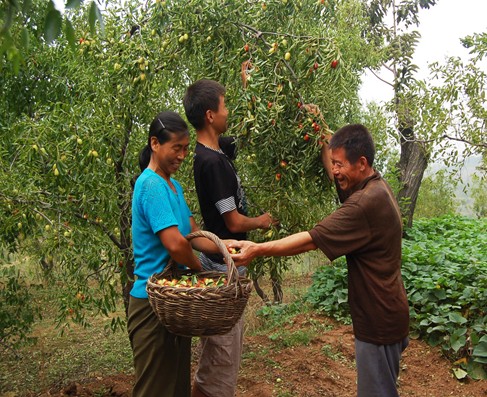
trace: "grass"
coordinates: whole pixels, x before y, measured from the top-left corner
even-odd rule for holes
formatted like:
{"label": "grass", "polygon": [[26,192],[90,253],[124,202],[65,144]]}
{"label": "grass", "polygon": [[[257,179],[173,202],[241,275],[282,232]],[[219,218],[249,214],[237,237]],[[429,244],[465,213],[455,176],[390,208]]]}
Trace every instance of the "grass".
{"label": "grass", "polygon": [[36,393],[49,387],[62,387],[70,380],[80,379],[92,376],[132,372],[132,355],[127,335],[122,331],[113,332],[104,330],[107,320],[99,318],[94,320],[93,326],[86,328],[74,325],[61,336],[59,330],[54,327],[52,318],[45,317],[35,328],[34,335],[37,339],[37,344],[24,347],[12,354],[6,354],[0,363],[0,385],[0,392],[10,391],[22,395],[28,392]]}
{"label": "grass", "polygon": [[332,346],[328,344],[324,344],[321,350],[321,351],[325,356],[334,360],[335,361],[345,361],[345,358],[341,352],[334,350]]}
{"label": "grass", "polygon": [[[74,323],[62,329],[55,327],[57,309],[52,303],[52,297],[58,293],[55,286],[46,287],[29,262],[22,259],[22,266],[32,280],[32,292],[42,308],[42,319],[35,324],[33,335],[38,341],[35,345],[22,347],[14,351],[2,351],[2,360],[0,360],[0,396],[36,394],[49,388],[61,388],[74,381],[99,376],[133,373],[132,353],[126,331],[121,329],[113,333],[109,328],[111,318],[97,317],[90,319],[91,326],[85,328]],[[291,303],[301,298],[311,284],[311,273],[320,263],[313,257],[303,256],[295,258],[283,281],[284,303]],[[245,314],[246,333],[261,333],[268,335],[267,331],[272,327],[287,321],[291,321],[295,311],[282,316],[277,312],[272,322],[267,316],[256,315],[266,307],[254,291],[249,300]],[[276,337],[276,345],[289,346],[308,343],[312,335],[305,332],[295,333],[283,332]],[[261,360],[267,355],[264,347],[247,359]],[[260,284],[267,291],[271,290],[269,282],[264,278]],[[123,307],[120,299],[120,312],[113,315],[123,315]],[[197,343],[196,337],[192,342]]]}
{"label": "grass", "polygon": [[[42,279],[42,275],[28,258],[16,258],[14,265],[19,267],[27,281],[33,299],[41,309],[42,318],[36,322],[31,336],[37,341],[36,344],[23,346],[13,351],[9,349],[2,351],[2,360],[0,360],[0,395],[21,395],[34,394],[51,387],[57,388],[64,386],[71,381],[96,376],[100,374],[132,373],[132,355],[126,331],[112,332],[109,327],[111,318],[97,316],[90,319],[91,326],[85,327],[72,323],[62,328],[56,327],[56,321],[58,314],[58,306],[54,303],[61,292],[59,287]],[[115,315],[123,315],[122,301],[120,298],[120,312]]]}

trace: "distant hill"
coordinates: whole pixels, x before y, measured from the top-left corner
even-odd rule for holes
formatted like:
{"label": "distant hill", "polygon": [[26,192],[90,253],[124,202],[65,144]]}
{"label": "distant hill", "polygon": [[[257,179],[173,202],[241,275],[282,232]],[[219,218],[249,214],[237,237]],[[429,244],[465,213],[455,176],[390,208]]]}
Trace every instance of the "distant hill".
{"label": "distant hill", "polygon": [[[456,176],[459,182],[455,190],[455,196],[458,203],[457,212],[463,215],[472,216],[473,212],[472,208],[473,204],[473,199],[470,194],[470,189],[469,187],[472,181],[472,176],[479,173],[477,169],[481,163],[481,156],[474,156],[466,159],[464,165]],[[426,174],[431,175],[446,167],[444,165],[435,163],[428,167]]]}

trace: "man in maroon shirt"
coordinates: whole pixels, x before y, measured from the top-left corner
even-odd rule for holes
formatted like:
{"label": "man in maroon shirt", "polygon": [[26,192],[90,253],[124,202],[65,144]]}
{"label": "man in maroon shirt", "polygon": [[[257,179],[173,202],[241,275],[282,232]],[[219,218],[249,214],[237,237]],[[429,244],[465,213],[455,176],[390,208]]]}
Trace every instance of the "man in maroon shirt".
{"label": "man in maroon shirt", "polygon": [[408,344],[409,310],[407,298],[401,275],[401,255],[402,221],[400,211],[390,187],[373,167],[375,151],[373,140],[366,127],[356,124],[343,127],[331,137],[329,148],[324,148],[322,160],[328,173],[335,181],[342,206],[320,222],[311,230],[291,235],[282,239],[258,244],[250,242],[236,242],[233,246],[240,249],[240,253],[232,256],[238,266],[247,264],[256,256],[286,256],[298,254],[320,248],[331,261],[345,254],[348,268],[348,296],[355,338],[355,349],[358,379],[358,397],[398,396],[396,382],[398,377],[401,354]]}

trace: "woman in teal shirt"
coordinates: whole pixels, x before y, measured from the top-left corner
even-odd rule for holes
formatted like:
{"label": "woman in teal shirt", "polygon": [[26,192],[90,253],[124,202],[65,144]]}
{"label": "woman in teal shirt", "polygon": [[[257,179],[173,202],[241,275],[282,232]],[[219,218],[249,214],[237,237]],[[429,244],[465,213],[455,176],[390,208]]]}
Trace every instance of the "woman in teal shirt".
{"label": "woman in teal shirt", "polygon": [[148,143],[141,153],[140,164],[142,172],[135,182],[132,204],[132,233],[136,280],[130,294],[128,317],[128,331],[133,353],[136,380],[133,391],[133,397],[181,397],[190,396],[190,373],[191,339],[171,334],[158,320],[149,303],[146,288],[147,280],[151,275],[162,271],[170,258],[192,269],[201,270],[201,263],[192,248],[205,252],[218,252],[216,246],[208,240],[203,238],[192,239],[191,244],[184,236],[198,228],[184,198],[181,185],[171,177],[179,168],[188,153],[189,135],[187,125],[177,113],[167,111],[159,114],[150,125]]}

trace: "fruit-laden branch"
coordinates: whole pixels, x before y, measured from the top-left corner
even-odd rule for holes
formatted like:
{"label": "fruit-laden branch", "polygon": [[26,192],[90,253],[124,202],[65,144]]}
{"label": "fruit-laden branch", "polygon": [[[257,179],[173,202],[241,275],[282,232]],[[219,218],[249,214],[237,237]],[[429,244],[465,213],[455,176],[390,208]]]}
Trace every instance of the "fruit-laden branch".
{"label": "fruit-laden branch", "polygon": [[[311,39],[316,40],[317,38],[315,36],[311,36],[295,35],[287,33],[268,32],[264,32],[257,29],[249,25],[237,22],[234,22],[234,25],[240,28],[240,27],[250,31],[254,32],[255,37],[263,40],[270,48],[270,45],[263,39],[262,39],[262,35],[284,36],[286,37],[298,39]],[[330,40],[327,38],[318,38],[319,41],[320,40]]]}
{"label": "fruit-laden branch", "polygon": [[[304,36],[288,34],[284,34],[275,32],[264,32],[246,24],[238,23],[233,23],[239,28],[252,31],[257,39],[261,40],[268,49],[274,48],[276,43],[270,44],[264,37],[264,35],[285,36],[285,37],[305,39],[312,39],[316,40],[316,37],[310,36]],[[312,115],[319,118],[323,125],[326,133],[331,134],[332,132],[324,119],[318,106],[311,104],[305,104],[300,108]],[[241,76],[244,89],[246,88],[247,79],[247,75],[252,68],[252,64],[250,60],[242,61],[241,68]],[[296,73],[287,60],[283,58],[282,61],[289,73],[294,84],[298,84],[298,78]],[[300,92],[298,90],[297,95],[300,103],[304,104],[305,102]],[[330,40],[326,38],[318,38],[318,40]]]}
{"label": "fruit-laden branch", "polygon": [[[49,218],[46,214],[39,209],[40,206],[42,210],[48,210],[53,211],[62,216],[69,216],[74,215],[76,218],[81,219],[92,225],[101,229],[120,250],[124,250],[125,248],[112,232],[109,231],[101,222],[87,218],[86,214],[74,213],[57,208],[53,208],[52,204],[45,202],[26,199],[9,197],[2,193],[0,193],[1,198],[6,201],[8,200],[14,203],[31,207],[34,212],[46,220],[49,224],[53,225],[54,221]],[[60,226],[70,231],[70,226],[60,222]],[[68,202],[75,202],[75,200],[66,200],[62,202],[66,205]],[[50,194],[47,192],[38,192],[38,194]]]}
{"label": "fruit-laden branch", "polygon": [[[276,44],[270,44],[264,37],[264,35],[282,36],[292,38],[305,39],[322,40],[326,40],[331,42],[331,40],[327,38],[317,38],[313,36],[292,35],[288,33],[266,32],[261,31],[253,27],[246,24],[240,23],[234,23],[237,28],[244,30],[248,30],[254,33],[255,37],[263,42],[265,46],[269,49],[273,48]],[[295,83],[297,81],[297,77],[295,71],[291,67],[289,63],[284,58],[283,61],[286,67],[290,72]]]}
{"label": "fruit-laden branch", "polygon": [[[109,231],[108,228],[104,226],[101,222],[87,218],[85,214],[75,213],[74,216],[85,221],[90,224],[101,229],[105,235],[107,235],[109,238],[117,247],[118,248],[123,251],[125,248],[112,232]],[[60,213],[64,213],[61,210]]]}

